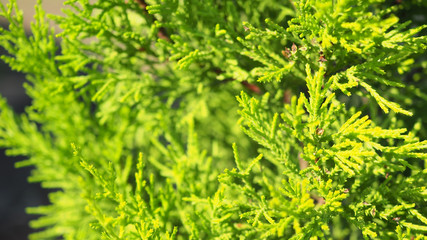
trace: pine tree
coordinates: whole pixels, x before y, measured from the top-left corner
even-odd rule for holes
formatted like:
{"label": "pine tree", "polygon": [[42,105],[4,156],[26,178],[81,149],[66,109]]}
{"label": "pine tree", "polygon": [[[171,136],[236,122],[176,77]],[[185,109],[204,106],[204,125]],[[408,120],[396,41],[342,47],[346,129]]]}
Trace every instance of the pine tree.
{"label": "pine tree", "polygon": [[[30,235],[30,239],[356,239],[424,239],[427,232],[427,139],[425,114],[427,65],[425,53],[427,47],[426,26],[401,20],[398,15],[407,8],[427,8],[424,1],[397,1],[395,5],[382,0],[359,1],[341,0],[326,1],[302,0],[285,1],[265,0],[151,0],[65,1],[64,16],[46,15],[38,0],[30,37],[25,34],[22,13],[14,0],[1,6],[1,15],[9,21],[9,29],[1,29],[0,45],[10,53],[0,57],[14,70],[27,74],[26,92],[33,100],[23,115],[14,114],[4,98],[0,98],[0,146],[8,149],[6,154],[25,156],[26,160],[15,163],[17,167],[35,166],[29,181],[54,190],[49,195],[51,205],[28,208],[28,213],[42,215],[30,226],[41,231]],[[60,33],[53,30],[53,23],[60,25]]]}

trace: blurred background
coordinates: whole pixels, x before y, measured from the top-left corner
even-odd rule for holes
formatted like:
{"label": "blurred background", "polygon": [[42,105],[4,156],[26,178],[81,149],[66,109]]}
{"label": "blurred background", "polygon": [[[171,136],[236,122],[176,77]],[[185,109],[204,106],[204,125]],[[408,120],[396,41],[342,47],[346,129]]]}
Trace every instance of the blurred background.
{"label": "blurred background", "polygon": [[[28,239],[28,234],[33,231],[29,226],[29,221],[38,217],[26,214],[25,208],[31,206],[46,205],[49,203],[47,197],[48,191],[41,188],[39,183],[28,183],[27,179],[32,169],[29,167],[16,169],[13,164],[23,158],[17,158],[5,157],[5,149],[0,149],[0,240],[21,240]],[[26,106],[30,105],[31,101],[26,95],[22,85],[25,80],[25,75],[13,71],[2,61],[0,61],[0,95],[4,97],[17,114],[23,113]],[[37,0],[18,0],[18,5],[24,13],[25,29],[29,32],[30,23],[34,14],[34,6]],[[51,13],[60,14],[60,9],[63,4],[64,0],[44,0],[43,5],[46,12]],[[7,28],[8,24],[4,19],[0,17],[0,24],[2,28]],[[8,54],[0,46],[0,55]],[[10,0],[0,0],[1,4],[6,5]]]}

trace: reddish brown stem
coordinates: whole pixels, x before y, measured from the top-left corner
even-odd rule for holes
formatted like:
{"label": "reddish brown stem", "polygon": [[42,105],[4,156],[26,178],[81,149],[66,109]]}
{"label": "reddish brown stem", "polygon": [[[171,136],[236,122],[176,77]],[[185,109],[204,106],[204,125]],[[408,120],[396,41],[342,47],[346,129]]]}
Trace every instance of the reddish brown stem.
{"label": "reddish brown stem", "polygon": [[[161,27],[158,32],[156,36],[167,41],[170,41],[170,39],[167,33],[166,32],[165,28]],[[147,7],[148,6],[145,0],[133,0],[143,9],[144,13],[144,14],[148,14]],[[152,16],[155,22],[158,19],[154,18],[156,17],[152,15]]]}
{"label": "reddish brown stem", "polygon": [[244,81],[242,83],[243,87],[244,86],[249,90],[257,94],[261,94],[262,92],[261,90],[257,85],[249,83],[250,82]]}

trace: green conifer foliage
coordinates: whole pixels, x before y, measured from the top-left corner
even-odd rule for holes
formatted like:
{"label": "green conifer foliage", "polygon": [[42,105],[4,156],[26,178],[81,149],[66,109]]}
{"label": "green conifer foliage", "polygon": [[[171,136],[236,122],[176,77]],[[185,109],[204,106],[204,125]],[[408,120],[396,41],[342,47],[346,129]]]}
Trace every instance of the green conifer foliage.
{"label": "green conifer foliage", "polygon": [[[10,53],[1,57],[12,69],[27,74],[26,92],[33,99],[25,114],[17,116],[8,106],[5,99],[0,98],[0,146],[8,149],[6,154],[26,156],[26,160],[16,163],[16,167],[35,166],[29,181],[56,190],[49,195],[51,205],[28,208],[28,213],[42,215],[31,224],[37,231],[29,239],[381,239],[424,239],[427,232],[427,134],[424,130],[427,68],[425,53],[427,48],[426,25],[402,21],[398,16],[405,8],[427,8],[421,0],[392,4],[384,0],[355,1],[351,0],[205,0],[109,0],[105,1],[69,0],[65,2],[64,16],[46,16],[38,0],[30,37],[25,34],[22,13],[14,0],[1,6],[1,15],[9,21],[9,27],[0,31],[0,45]],[[53,32],[52,21],[59,25],[61,32]]]}

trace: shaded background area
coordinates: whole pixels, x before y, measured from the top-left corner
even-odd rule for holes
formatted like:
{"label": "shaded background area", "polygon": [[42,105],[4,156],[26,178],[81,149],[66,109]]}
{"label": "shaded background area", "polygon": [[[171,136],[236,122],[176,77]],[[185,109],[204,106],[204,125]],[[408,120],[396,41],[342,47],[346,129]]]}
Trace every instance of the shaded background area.
{"label": "shaded background area", "polygon": [[[25,168],[15,169],[13,164],[23,158],[17,158],[5,157],[5,149],[0,149],[0,239],[11,240],[27,239],[30,231],[28,224],[29,220],[33,219],[37,216],[32,215],[28,215],[24,212],[26,207],[31,206],[43,205],[48,204],[47,194],[47,190],[42,189],[39,184],[31,184],[27,182],[27,178],[30,174],[31,168],[27,167]],[[0,62],[0,94],[7,99],[9,105],[14,109],[16,113],[23,113],[25,106],[30,105],[30,99],[26,96],[22,85],[25,79],[23,75],[12,71],[4,62]],[[0,52],[1,55],[6,54],[2,48]]]}
{"label": "shaded background area", "polygon": [[[28,183],[27,179],[30,175],[32,168],[28,167],[16,169],[13,164],[22,159],[17,157],[13,158],[5,156],[5,150],[0,148],[0,240],[19,240],[28,239],[28,234],[35,231],[29,227],[29,221],[38,217],[37,216],[26,214],[25,209],[31,206],[45,205],[49,204],[47,196],[49,191],[41,188],[39,183]],[[26,106],[30,105],[31,101],[26,95],[22,86],[25,80],[25,75],[12,71],[7,64],[0,60],[0,95],[4,97],[17,114],[23,113]],[[34,6],[38,0],[18,0],[18,5],[24,14],[24,26],[28,30],[34,14]],[[62,0],[43,0],[43,6],[46,12],[51,13],[59,14],[64,1]],[[4,19],[0,18],[0,23],[3,28],[7,28],[8,23]],[[8,54],[0,46],[0,55]],[[5,4],[9,3],[9,0],[0,0],[0,3]]]}

